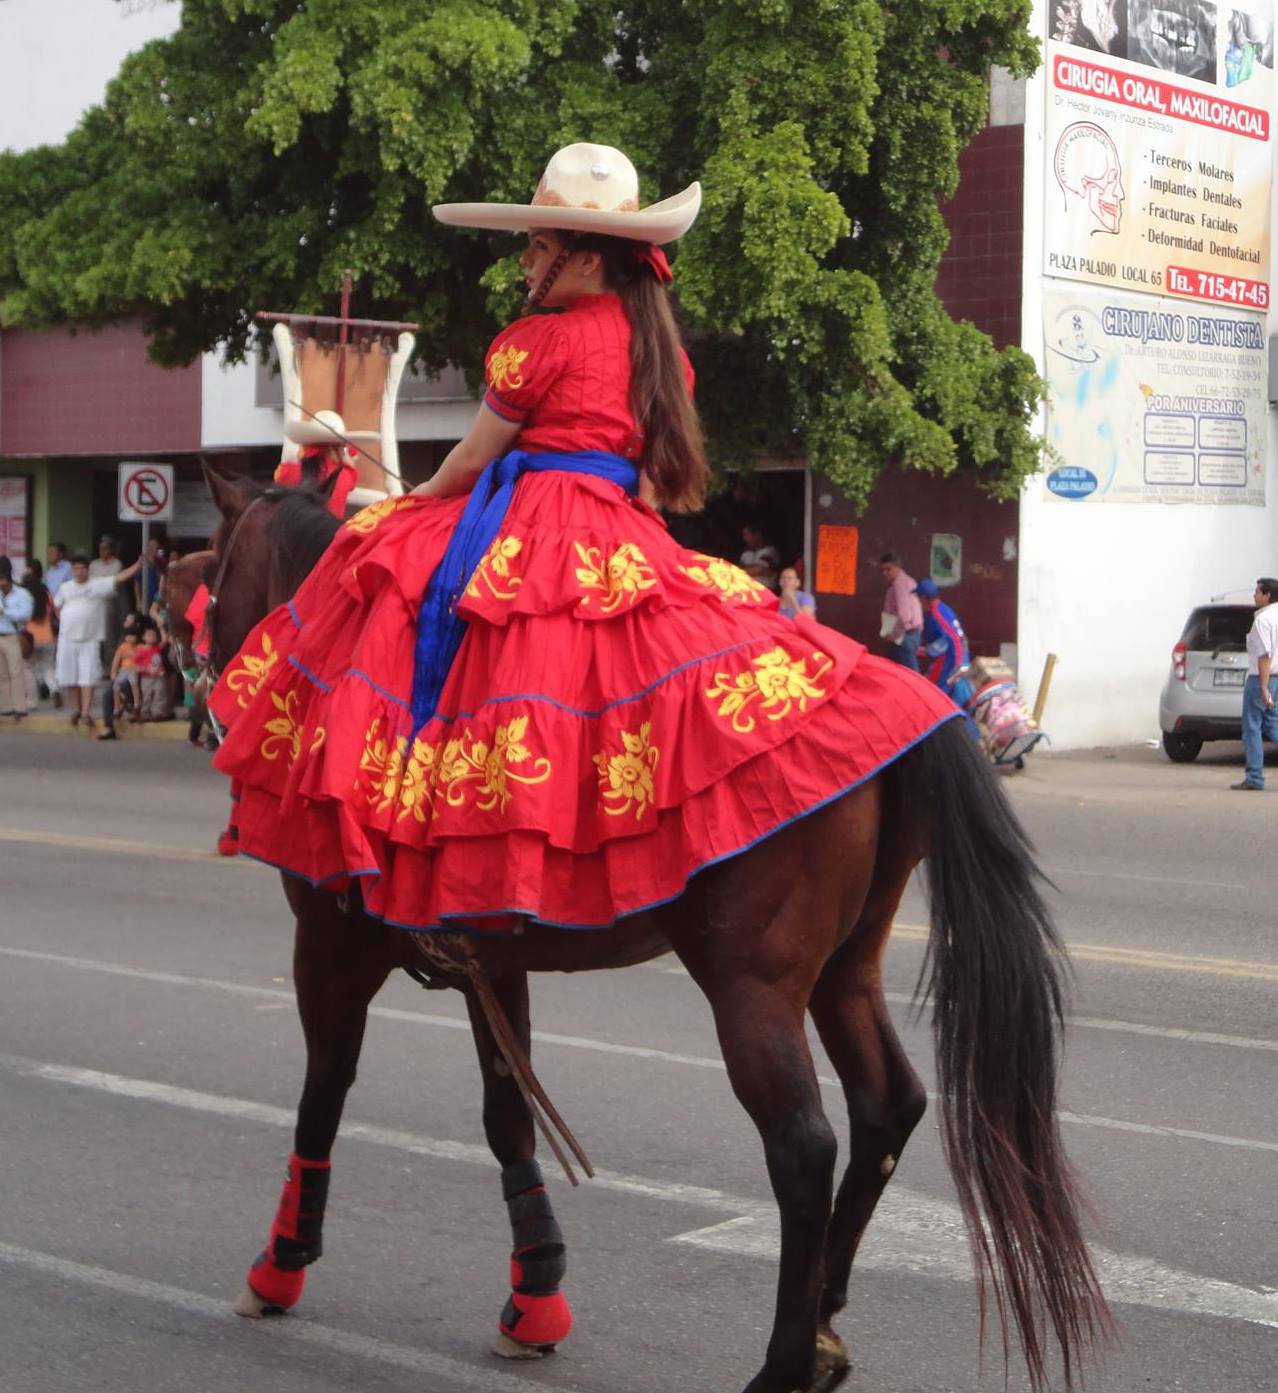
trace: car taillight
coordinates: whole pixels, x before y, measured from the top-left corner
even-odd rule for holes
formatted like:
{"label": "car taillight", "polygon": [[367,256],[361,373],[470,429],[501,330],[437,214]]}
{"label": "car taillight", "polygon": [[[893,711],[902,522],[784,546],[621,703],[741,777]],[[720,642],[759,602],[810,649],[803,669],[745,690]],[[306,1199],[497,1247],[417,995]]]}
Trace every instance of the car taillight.
{"label": "car taillight", "polygon": [[1186,681],[1187,642],[1181,641],[1176,644],[1172,651],[1173,676],[1178,680]]}

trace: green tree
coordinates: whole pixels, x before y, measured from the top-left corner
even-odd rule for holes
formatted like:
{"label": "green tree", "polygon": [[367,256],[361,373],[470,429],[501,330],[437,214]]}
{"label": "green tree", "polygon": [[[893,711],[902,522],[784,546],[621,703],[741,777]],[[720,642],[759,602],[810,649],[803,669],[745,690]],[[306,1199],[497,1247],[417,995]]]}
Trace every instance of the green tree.
{"label": "green tree", "polygon": [[428,214],[432,201],[493,198],[526,201],[551,150],[576,138],[618,145],[631,153],[653,199],[701,177],[707,193],[701,220],[678,249],[678,285],[713,450],[720,464],[741,464],[760,452],[804,456],[861,500],[884,466],[971,473],[993,496],[1010,497],[1039,461],[1031,420],[1042,390],[1029,358],[948,317],[932,288],[947,236],[937,203],[956,189],[958,154],[985,121],[990,64],[1026,74],[1038,60],[1025,0],[681,0],[184,0],[179,31],[136,52],[64,145],[0,156],[0,314],[10,326],[142,320],[158,361],[178,364],[214,348],[238,358],[254,344],[253,309],[330,310],[343,267],[356,268],[360,310],[421,321],[419,353],[432,369],[454,361],[474,371],[489,333],[519,310],[511,240],[443,229]]}

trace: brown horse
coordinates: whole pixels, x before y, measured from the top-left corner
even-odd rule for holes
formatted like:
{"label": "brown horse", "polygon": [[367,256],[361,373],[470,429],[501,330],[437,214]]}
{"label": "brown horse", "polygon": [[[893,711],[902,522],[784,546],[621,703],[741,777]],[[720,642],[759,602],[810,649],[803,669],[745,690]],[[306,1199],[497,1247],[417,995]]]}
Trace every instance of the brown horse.
{"label": "brown horse", "polygon": [[[880,1195],[925,1107],[926,1095],[892,1028],[882,989],[881,960],[899,902],[914,868],[926,858],[932,922],[925,976],[933,1001],[945,1149],[969,1228],[982,1295],[990,1284],[1001,1320],[1017,1331],[1033,1388],[1043,1390],[1053,1340],[1070,1387],[1085,1352],[1108,1328],[1109,1318],[1080,1230],[1076,1192],[1055,1119],[1062,949],[1039,891],[1040,878],[1025,834],[962,722],[952,720],[871,779],[749,850],[696,874],[679,900],[590,934],[526,923],[522,933],[473,939],[474,952],[524,1051],[530,1044],[527,972],[627,967],[673,950],[709,1002],[732,1088],[759,1131],[782,1226],[775,1319],[763,1366],[745,1393],[833,1389],[848,1372],[848,1351],[829,1323],[845,1304],[852,1260]],[[357,903],[285,876],[285,892],[296,919],[294,976],[308,1059],[295,1136],[295,1156],[326,1163],[356,1067],[370,1001],[394,968],[424,968],[414,935],[367,918]],[[316,495],[210,477],[223,518],[212,635],[214,663],[223,667],[268,608],[285,600],[315,562],[337,526]],[[533,1114],[499,1052],[472,978],[450,979],[465,992],[483,1079],[483,1123],[510,1198],[535,1172]],[[850,1118],[850,1158],[834,1193],[836,1149],[805,1034],[805,1013],[810,1013],[843,1087]],[[563,1268],[561,1238],[543,1196],[531,1231],[540,1247],[518,1249],[556,1278]],[[298,1269],[319,1255],[320,1195],[287,1255]],[[250,1288],[244,1314],[257,1314],[270,1303]],[[504,1338],[499,1353],[541,1353]]]}

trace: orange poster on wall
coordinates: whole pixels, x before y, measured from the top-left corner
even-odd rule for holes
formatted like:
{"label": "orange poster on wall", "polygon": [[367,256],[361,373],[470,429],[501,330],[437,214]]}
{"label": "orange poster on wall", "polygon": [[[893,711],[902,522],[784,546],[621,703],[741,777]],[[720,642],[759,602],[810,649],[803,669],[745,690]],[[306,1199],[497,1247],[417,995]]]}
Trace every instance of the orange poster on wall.
{"label": "orange poster on wall", "polygon": [[818,529],[815,591],[819,593],[849,595],[856,595],[856,576],[858,549],[858,529],[852,526],[820,525]]}

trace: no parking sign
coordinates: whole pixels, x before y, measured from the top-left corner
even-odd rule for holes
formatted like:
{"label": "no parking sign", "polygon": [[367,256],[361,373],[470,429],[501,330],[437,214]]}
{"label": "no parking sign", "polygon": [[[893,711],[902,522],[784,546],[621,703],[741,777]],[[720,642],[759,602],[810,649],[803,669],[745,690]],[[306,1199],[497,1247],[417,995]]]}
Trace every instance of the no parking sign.
{"label": "no parking sign", "polygon": [[118,479],[118,516],[121,521],[146,523],[171,520],[173,513],[173,465],[135,462],[120,462]]}

